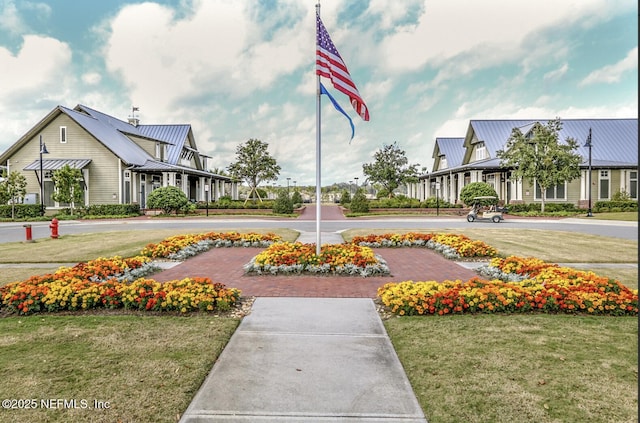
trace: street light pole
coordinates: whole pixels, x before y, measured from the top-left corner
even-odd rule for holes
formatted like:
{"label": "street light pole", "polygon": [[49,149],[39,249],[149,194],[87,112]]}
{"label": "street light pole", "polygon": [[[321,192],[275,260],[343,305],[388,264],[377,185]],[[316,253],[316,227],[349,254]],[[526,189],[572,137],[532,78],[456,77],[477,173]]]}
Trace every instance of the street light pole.
{"label": "street light pole", "polygon": [[358,191],[358,181],[359,177],[354,177],[355,183],[355,193],[359,192]]}
{"label": "street light pole", "polygon": [[287,179],[287,195],[289,196],[290,191],[289,188],[289,182],[291,178],[289,177],[285,178]]}
{"label": "street light pole", "polygon": [[592,183],[592,128],[589,129],[589,134],[586,141],[585,146],[589,148],[588,165],[588,206],[587,217],[593,217],[592,210],[592,193],[591,195],[592,189],[591,185]]}
{"label": "street light pole", "polygon": [[44,205],[44,188],[43,165],[43,161],[42,154],[48,154],[46,147],[42,140],[42,135],[40,135],[39,140],[40,148],[39,152],[40,164],[40,198],[41,212],[41,216],[44,216],[45,212]]}

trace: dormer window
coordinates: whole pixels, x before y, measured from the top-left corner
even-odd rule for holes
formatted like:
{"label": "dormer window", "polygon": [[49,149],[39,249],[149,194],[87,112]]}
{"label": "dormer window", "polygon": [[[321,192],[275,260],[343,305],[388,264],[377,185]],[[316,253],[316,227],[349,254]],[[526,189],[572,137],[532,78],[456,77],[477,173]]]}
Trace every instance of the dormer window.
{"label": "dormer window", "polygon": [[60,143],[67,143],[67,130],[66,126],[60,126]]}
{"label": "dormer window", "polygon": [[441,156],[440,161],[440,168],[442,169],[446,169],[448,167],[447,160],[446,156]]}
{"label": "dormer window", "polygon": [[476,147],[476,160],[483,160],[487,158],[487,152],[486,147],[484,143],[478,143]]}

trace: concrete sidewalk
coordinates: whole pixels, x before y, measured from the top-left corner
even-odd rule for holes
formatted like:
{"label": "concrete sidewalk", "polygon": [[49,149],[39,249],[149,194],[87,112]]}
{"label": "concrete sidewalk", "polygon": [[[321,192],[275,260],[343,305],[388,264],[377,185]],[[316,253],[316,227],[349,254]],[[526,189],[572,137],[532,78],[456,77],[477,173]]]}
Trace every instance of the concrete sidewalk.
{"label": "concrete sidewalk", "polygon": [[425,418],[371,299],[359,298],[275,298],[256,298],[251,314],[244,318],[180,421],[186,423],[225,422],[354,422],[363,423],[384,422],[427,423]]}

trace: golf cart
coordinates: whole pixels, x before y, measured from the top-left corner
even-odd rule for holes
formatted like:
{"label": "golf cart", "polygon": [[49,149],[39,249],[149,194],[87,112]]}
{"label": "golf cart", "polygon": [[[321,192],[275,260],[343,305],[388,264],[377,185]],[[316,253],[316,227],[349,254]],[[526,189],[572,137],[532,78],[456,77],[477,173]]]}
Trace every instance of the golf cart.
{"label": "golf cart", "polygon": [[495,223],[498,223],[502,220],[504,220],[503,213],[506,212],[506,208],[497,207],[497,202],[498,198],[493,196],[481,196],[473,198],[473,204],[471,209],[467,215],[467,222],[473,222],[477,220],[490,220]]}

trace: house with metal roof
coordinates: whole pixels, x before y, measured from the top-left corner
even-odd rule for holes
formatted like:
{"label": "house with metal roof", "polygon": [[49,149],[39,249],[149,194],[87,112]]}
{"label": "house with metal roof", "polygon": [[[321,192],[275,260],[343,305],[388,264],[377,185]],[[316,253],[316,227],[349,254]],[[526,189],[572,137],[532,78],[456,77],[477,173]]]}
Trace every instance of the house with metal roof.
{"label": "house with metal roof", "polygon": [[[421,176],[418,183],[409,188],[410,195],[421,200],[434,196],[452,203],[459,203],[459,194],[463,187],[472,182],[485,182],[493,186],[504,204],[540,202],[542,197],[539,186],[531,186],[528,182],[515,178],[510,169],[502,166],[496,152],[504,148],[515,127],[525,135],[537,124],[545,124],[550,120],[470,120],[465,138],[437,138],[433,153],[434,162],[432,171]],[[560,142],[569,138],[577,140],[579,145],[577,152],[582,158],[580,179],[546,189],[546,202],[573,203],[586,209],[589,201],[609,200],[615,192],[624,191],[634,199],[638,199],[638,119],[630,119],[561,119],[562,127],[558,135]],[[590,131],[592,135],[590,148],[585,144]]]}
{"label": "house with metal roof", "polygon": [[164,186],[177,186],[193,201],[214,201],[226,194],[237,200],[239,186],[228,177],[215,174],[208,170],[210,156],[198,152],[191,124],[167,125],[141,125],[135,114],[136,108],[126,122],[83,105],[78,105],[73,109],[57,106],[0,156],[0,165],[5,166],[8,172],[18,171],[26,177],[28,197],[39,203],[40,191],[44,194],[42,198],[44,205],[53,209],[68,206],[53,201],[51,197],[55,189],[51,176],[54,171],[66,165],[82,170],[84,191],[84,204],[138,204],[144,210],[148,194],[155,189]]}

